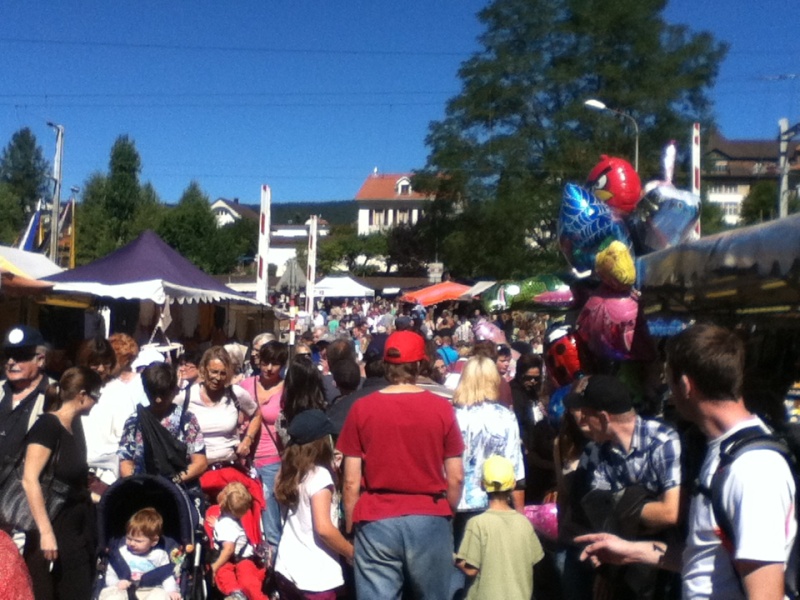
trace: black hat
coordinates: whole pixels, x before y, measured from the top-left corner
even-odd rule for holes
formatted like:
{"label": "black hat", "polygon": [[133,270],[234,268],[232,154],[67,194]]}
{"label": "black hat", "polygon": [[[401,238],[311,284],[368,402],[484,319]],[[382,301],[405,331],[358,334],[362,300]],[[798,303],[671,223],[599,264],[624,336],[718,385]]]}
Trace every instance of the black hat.
{"label": "black hat", "polygon": [[580,409],[587,408],[612,414],[621,414],[629,411],[633,408],[631,395],[627,387],[620,381],[614,377],[606,375],[591,375],[582,392],[573,391],[564,398],[565,407],[572,409]]}
{"label": "black hat", "polygon": [[365,363],[369,363],[374,361],[383,359],[386,341],[388,339],[388,335],[384,333],[376,333],[372,338],[363,355]]}
{"label": "black hat", "polygon": [[45,344],[44,339],[39,331],[32,327],[25,325],[17,325],[9,330],[4,338],[3,347],[4,350],[16,348],[33,348]]}
{"label": "black hat", "polygon": [[395,329],[399,331],[410,329],[412,325],[412,318],[406,315],[401,315],[396,318],[395,323]]}
{"label": "black hat", "polygon": [[511,344],[511,348],[517,352],[521,355],[527,355],[533,353],[533,349],[530,343],[520,341],[516,341]]}
{"label": "black hat", "polygon": [[297,414],[290,423],[288,429],[288,433],[290,437],[290,445],[300,445],[309,443],[328,435],[335,434],[335,428],[324,412],[318,409],[310,409]]}

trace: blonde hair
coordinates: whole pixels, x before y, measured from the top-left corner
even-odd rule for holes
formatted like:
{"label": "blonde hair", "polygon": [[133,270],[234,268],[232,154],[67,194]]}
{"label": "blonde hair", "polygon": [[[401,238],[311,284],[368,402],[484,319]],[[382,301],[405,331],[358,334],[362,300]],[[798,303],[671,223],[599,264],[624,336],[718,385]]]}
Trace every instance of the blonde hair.
{"label": "blonde hair", "polygon": [[238,518],[242,517],[251,508],[253,500],[251,495],[243,484],[239,482],[231,482],[225,486],[218,496],[217,500],[222,512]]}
{"label": "blonde hair", "polygon": [[464,368],[458,385],[453,394],[453,404],[458,407],[479,405],[486,401],[494,402],[498,400],[499,396],[500,376],[494,361],[484,356],[474,356],[468,360]]}

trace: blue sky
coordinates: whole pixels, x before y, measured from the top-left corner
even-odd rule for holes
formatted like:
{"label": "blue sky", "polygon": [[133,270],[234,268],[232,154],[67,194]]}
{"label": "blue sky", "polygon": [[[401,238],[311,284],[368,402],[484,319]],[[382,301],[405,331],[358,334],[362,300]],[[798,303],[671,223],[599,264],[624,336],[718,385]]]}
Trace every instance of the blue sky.
{"label": "blue sky", "polygon": [[[45,122],[53,121],[66,126],[63,187],[82,185],[90,173],[107,169],[109,151],[117,135],[127,134],[134,139],[143,161],[142,181],[151,181],[164,201],[174,202],[193,178],[212,197],[238,197],[245,202],[257,202],[260,184],[270,184],[275,202],[351,199],[374,166],[383,172],[407,171],[424,165],[427,152],[424,141],[429,122],[442,117],[446,100],[458,92],[457,66],[478,48],[476,39],[481,30],[475,15],[486,0],[355,0],[340,2],[320,0],[212,2],[208,0],[185,2],[69,0],[4,0],[0,30],[0,145],[5,147],[13,132],[26,125],[32,129],[51,162],[56,138]],[[796,0],[672,0],[666,11],[667,20],[707,30],[732,45],[713,95],[718,123],[728,138],[774,137],[780,116],[795,124],[800,116],[800,70],[795,42],[800,6]]]}

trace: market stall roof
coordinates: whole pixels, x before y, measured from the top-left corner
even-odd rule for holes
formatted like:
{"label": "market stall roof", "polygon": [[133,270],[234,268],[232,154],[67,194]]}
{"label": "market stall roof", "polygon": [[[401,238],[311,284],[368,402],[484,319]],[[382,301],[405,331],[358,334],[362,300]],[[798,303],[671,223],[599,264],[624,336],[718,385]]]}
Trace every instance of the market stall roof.
{"label": "market stall roof", "polygon": [[326,298],[331,297],[339,298],[346,297],[357,297],[374,296],[374,290],[366,286],[359,283],[349,276],[327,276],[317,282],[314,288],[314,295],[317,297],[322,297]]}
{"label": "market stall roof", "polygon": [[769,310],[775,312],[796,313],[800,305],[800,214],[778,220],[717,234],[637,258],[637,283],[642,292],[645,306],[659,306],[664,310],[675,312],[735,311],[740,312]]}
{"label": "market stall roof", "polygon": [[26,251],[6,246],[0,246],[0,269],[6,272],[11,273],[17,276],[29,279],[39,279],[60,273],[64,270],[44,255],[39,253]]}
{"label": "market stall roof", "polygon": [[468,286],[449,281],[440,283],[418,290],[406,293],[400,299],[401,301],[429,306],[442,302],[459,300],[471,288]]}
{"label": "market stall roof", "polygon": [[467,290],[459,299],[466,301],[470,301],[474,299],[474,297],[478,296],[493,286],[498,282],[495,281],[479,281]]}
{"label": "market stall roof", "polygon": [[158,304],[174,300],[180,303],[229,301],[257,304],[255,300],[236,293],[199,269],[167,244],[152,231],[147,230],[129,244],[92,263],[46,278],[55,284],[53,291],[91,294],[95,296],[122,299],[148,299]]}
{"label": "market stall roof", "polygon": [[51,282],[42,281],[21,276],[7,270],[3,267],[0,267],[0,291],[4,295],[14,297],[25,296],[45,293],[50,291],[53,286]]}

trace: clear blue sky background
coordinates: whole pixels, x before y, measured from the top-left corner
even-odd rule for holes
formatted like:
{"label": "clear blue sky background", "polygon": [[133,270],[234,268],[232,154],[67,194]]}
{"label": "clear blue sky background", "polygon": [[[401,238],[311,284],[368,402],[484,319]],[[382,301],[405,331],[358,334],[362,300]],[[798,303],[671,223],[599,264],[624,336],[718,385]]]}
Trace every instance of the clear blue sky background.
{"label": "clear blue sky background", "polygon": [[[374,166],[383,172],[404,172],[424,165],[427,153],[424,140],[429,122],[443,117],[445,101],[459,91],[457,68],[478,46],[476,39],[482,30],[475,16],[486,0],[371,0],[213,1],[4,0],[0,9],[0,146],[5,146],[16,129],[30,126],[51,162],[56,138],[45,122],[54,121],[66,127],[62,198],[71,185],[82,186],[90,172],[106,170],[110,147],[120,133],[133,137],[143,160],[142,181],[151,181],[164,201],[174,202],[193,178],[212,197],[238,197],[244,202],[257,202],[261,182],[271,185],[275,202],[351,199]],[[800,62],[796,43],[800,9],[798,0],[671,0],[666,11],[667,20],[710,31],[732,45],[713,95],[721,131],[729,138],[773,138],[777,133],[777,119],[786,116],[794,125],[800,116]],[[675,132],[679,143],[689,135]]]}

